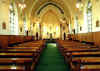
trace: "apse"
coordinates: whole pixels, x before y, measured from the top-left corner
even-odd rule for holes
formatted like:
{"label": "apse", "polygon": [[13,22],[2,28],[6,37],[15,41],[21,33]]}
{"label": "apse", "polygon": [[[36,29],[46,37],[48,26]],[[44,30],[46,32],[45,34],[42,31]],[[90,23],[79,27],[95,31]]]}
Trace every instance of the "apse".
{"label": "apse", "polygon": [[55,39],[60,38],[60,23],[59,18],[58,18],[56,13],[51,9],[49,10],[43,15],[42,20],[42,33],[43,31],[42,36],[43,39],[48,39],[52,38]]}

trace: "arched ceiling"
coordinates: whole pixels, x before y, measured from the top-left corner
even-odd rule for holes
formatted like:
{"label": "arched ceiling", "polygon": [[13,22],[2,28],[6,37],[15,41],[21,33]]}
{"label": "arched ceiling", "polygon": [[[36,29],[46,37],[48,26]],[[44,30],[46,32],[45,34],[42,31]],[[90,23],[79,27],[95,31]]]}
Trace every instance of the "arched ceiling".
{"label": "arched ceiling", "polygon": [[[61,9],[64,13],[64,16],[67,17],[71,18],[73,16],[77,13],[78,13],[78,9],[76,7],[76,1],[78,0],[24,0],[25,3],[26,4],[26,8],[24,10],[26,13],[34,17],[35,16],[37,12],[40,12],[38,11],[42,8],[40,7],[46,6],[49,2],[49,5],[52,5],[57,7],[57,9],[58,7],[60,11]],[[23,0],[15,0],[20,2],[24,1]],[[51,3],[52,4],[50,4],[50,3]]]}
{"label": "arched ceiling", "polygon": [[[75,13],[77,11],[76,6],[76,0],[25,0],[25,2],[27,6],[27,9],[26,7],[25,11],[30,14],[30,12],[31,12],[33,16],[34,16],[39,9],[45,5],[47,4],[45,3],[49,3],[47,2],[52,3],[53,3],[58,6],[60,7],[58,8],[61,8],[64,12],[64,14],[68,17],[69,17]],[[20,0],[20,1],[21,1],[22,0]]]}
{"label": "arched ceiling", "polygon": [[59,8],[57,9],[62,13],[60,14],[64,14],[64,13],[63,9],[56,4],[52,2],[47,2],[47,3],[40,7],[41,8],[37,10],[37,15],[39,15],[44,8],[51,5],[52,6],[57,7],[55,8]]}
{"label": "arched ceiling", "polygon": [[[43,18],[44,14],[49,11],[52,10],[55,15],[56,13],[56,15],[60,20],[62,17],[62,13],[59,9],[54,6],[50,5],[46,6],[46,7],[41,10],[42,7],[40,8],[41,12],[38,14],[37,15],[42,18]],[[38,9],[38,11],[39,11],[39,10]],[[37,13],[38,13],[38,12],[37,11]]]}
{"label": "arched ceiling", "polygon": [[[66,7],[64,3],[63,5],[64,1],[63,3],[62,0],[57,1],[59,0],[44,0],[42,1],[37,1],[33,8],[32,7],[32,12],[33,16],[36,12],[39,12],[37,11],[41,9],[40,8],[49,4],[50,5],[56,6],[56,7],[60,9],[61,12],[61,9],[64,13],[65,15],[67,12],[67,16],[70,16],[69,11],[67,7],[67,5]],[[35,8],[34,9],[34,7],[35,7]]]}

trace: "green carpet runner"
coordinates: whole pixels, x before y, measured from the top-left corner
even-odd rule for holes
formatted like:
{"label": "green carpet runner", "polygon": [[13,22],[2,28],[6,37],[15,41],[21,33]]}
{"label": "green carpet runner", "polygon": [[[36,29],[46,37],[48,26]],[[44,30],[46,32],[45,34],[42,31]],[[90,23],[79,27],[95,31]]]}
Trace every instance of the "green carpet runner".
{"label": "green carpet runner", "polygon": [[55,70],[60,71],[70,71],[68,66],[69,65],[65,64],[63,56],[61,54],[56,46],[56,44],[48,43],[47,45],[47,49],[46,47],[45,49],[40,57],[40,60],[35,70],[36,71],[57,71]]}

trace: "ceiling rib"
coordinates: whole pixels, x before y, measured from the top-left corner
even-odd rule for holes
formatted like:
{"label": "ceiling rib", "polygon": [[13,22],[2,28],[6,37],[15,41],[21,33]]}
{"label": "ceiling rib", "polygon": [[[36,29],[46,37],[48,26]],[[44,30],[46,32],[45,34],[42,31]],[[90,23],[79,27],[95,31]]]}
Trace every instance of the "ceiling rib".
{"label": "ceiling rib", "polygon": [[59,9],[59,12],[60,10],[61,14],[64,14],[64,12],[57,4],[50,2],[45,4],[38,10],[37,15],[39,15],[42,10],[46,7],[50,5],[54,6]]}

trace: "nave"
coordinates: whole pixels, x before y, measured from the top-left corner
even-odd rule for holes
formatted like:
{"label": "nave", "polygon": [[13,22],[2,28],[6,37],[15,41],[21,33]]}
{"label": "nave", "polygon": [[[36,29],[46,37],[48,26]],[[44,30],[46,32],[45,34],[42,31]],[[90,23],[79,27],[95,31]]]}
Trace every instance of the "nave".
{"label": "nave", "polygon": [[[2,37],[1,39],[3,44],[0,44],[1,45],[0,54],[0,71],[49,71],[53,70],[52,71],[56,70],[61,71],[100,71],[100,48],[97,46],[93,44],[95,43],[89,42],[81,42],[77,40],[70,40],[72,39],[66,40],[56,40],[52,39],[48,40],[33,40],[32,37],[27,36],[26,38],[25,36],[23,40],[22,37],[16,36],[12,36],[15,37],[17,37],[17,39],[15,38],[12,39],[14,40],[11,40],[10,36],[3,36]],[[8,37],[9,39],[5,41],[4,39],[8,39],[6,38]],[[8,42],[8,45],[4,45],[4,43],[7,44]]]}
{"label": "nave", "polygon": [[[0,71],[52,71],[56,70],[61,71],[100,71],[100,17],[100,0],[0,0]],[[55,46],[54,42],[55,43],[57,44]]]}

